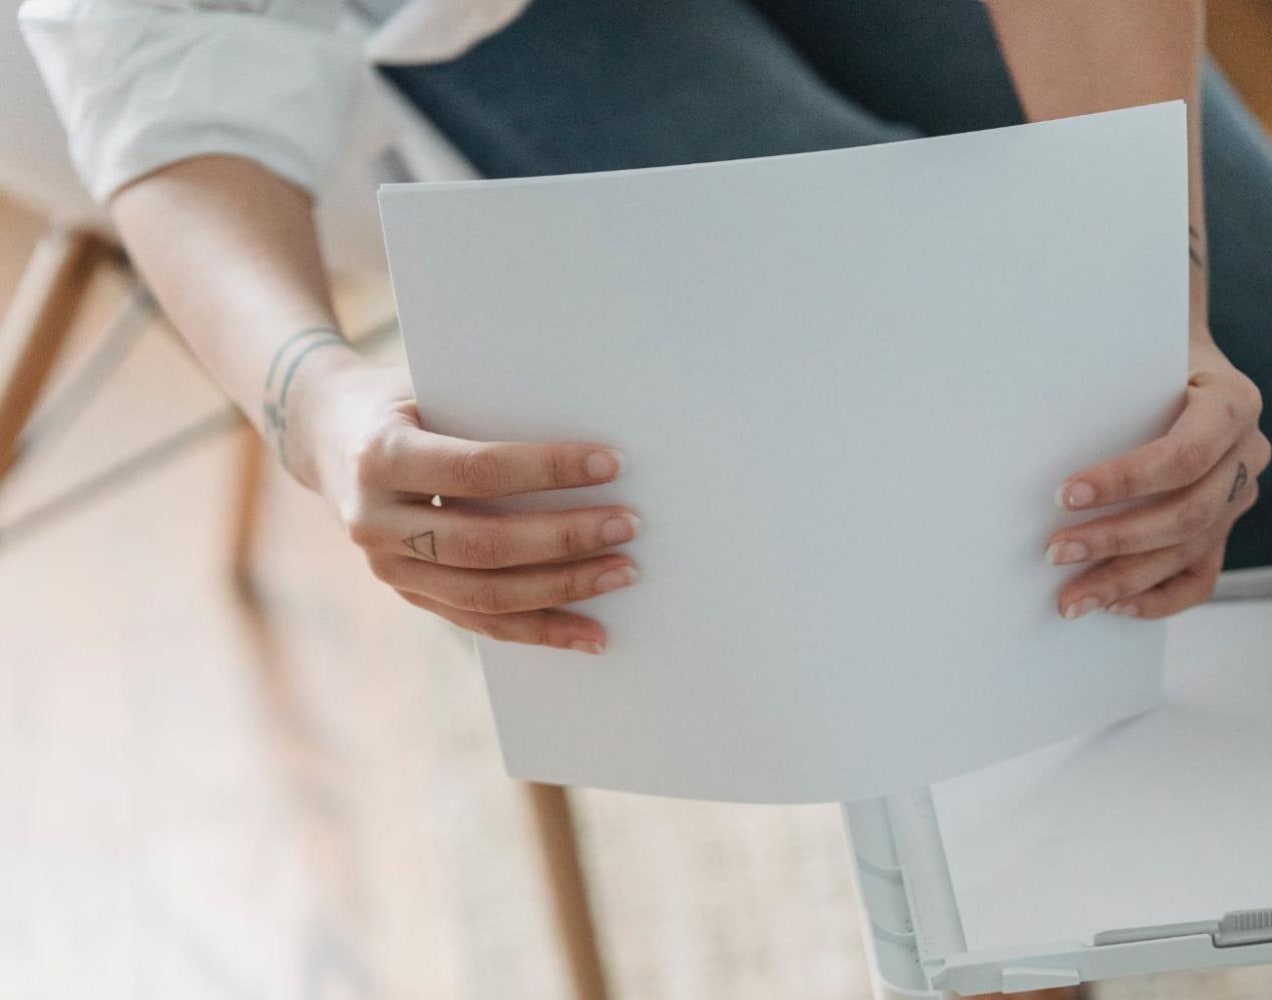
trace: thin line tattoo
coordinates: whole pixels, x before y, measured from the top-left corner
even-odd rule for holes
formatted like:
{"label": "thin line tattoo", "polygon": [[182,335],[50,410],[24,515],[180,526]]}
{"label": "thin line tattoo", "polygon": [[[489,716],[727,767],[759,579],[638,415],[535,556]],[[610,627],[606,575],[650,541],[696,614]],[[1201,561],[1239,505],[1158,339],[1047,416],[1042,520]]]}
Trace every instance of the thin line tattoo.
{"label": "thin line tattoo", "polygon": [[[263,411],[263,426],[266,440],[274,449],[284,467],[289,468],[286,452],[286,400],[294,377],[304,359],[317,348],[348,343],[339,332],[329,327],[309,327],[292,334],[279,346],[268,367],[265,381]],[[281,379],[277,379],[280,366],[289,354],[291,359]]]}
{"label": "thin line tattoo", "polygon": [[435,548],[435,534],[433,530],[425,532],[404,538],[403,542],[413,553],[421,558],[431,561],[436,562],[437,558]]}
{"label": "thin line tattoo", "polygon": [[1227,499],[1229,503],[1234,501],[1238,493],[1248,483],[1248,471],[1246,466],[1243,462],[1239,463],[1231,490]]}
{"label": "thin line tattoo", "polygon": [[1189,225],[1189,232],[1190,241],[1189,250],[1189,256],[1195,266],[1204,274],[1207,272],[1207,263],[1202,250],[1202,238],[1195,226]]}

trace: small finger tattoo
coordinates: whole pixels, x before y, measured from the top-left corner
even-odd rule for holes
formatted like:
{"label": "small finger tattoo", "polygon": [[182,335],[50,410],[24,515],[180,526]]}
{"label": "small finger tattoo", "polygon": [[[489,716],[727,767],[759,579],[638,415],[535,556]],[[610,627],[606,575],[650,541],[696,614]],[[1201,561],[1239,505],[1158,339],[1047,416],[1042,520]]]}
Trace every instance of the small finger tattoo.
{"label": "small finger tattoo", "polygon": [[1239,463],[1231,490],[1227,499],[1229,503],[1233,502],[1242,488],[1248,483],[1248,470],[1244,463]]}
{"label": "small finger tattoo", "polygon": [[402,539],[404,543],[417,557],[436,562],[435,542],[434,531],[428,531]]}

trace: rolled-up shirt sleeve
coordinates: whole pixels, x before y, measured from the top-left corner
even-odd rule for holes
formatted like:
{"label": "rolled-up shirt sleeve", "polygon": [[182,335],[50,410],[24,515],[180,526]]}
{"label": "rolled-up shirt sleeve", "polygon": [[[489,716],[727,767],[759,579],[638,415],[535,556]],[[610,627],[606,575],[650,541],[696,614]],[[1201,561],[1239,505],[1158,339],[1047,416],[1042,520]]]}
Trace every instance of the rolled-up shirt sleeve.
{"label": "rolled-up shirt sleeve", "polygon": [[102,203],[127,183],[169,164],[199,155],[222,154],[248,157],[316,195],[340,154],[355,94],[366,72],[360,37],[336,30],[340,9],[339,0],[307,0],[278,9],[266,0],[25,0],[19,11],[20,25],[67,131],[72,161],[91,194]]}

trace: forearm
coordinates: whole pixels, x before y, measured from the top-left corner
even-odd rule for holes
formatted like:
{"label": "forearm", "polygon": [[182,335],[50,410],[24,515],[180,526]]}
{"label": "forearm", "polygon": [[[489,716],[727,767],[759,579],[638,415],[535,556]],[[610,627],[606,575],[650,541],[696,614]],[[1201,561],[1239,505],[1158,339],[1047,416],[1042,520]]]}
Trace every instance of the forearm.
{"label": "forearm", "polygon": [[991,16],[1027,119],[1038,121],[1177,99],[1187,101],[1190,181],[1189,204],[1192,267],[1190,288],[1193,337],[1208,342],[1207,311],[1206,243],[1201,160],[1201,115],[1200,80],[1204,46],[1204,13],[1200,0],[988,0]]}
{"label": "forearm", "polygon": [[209,156],[176,163],[123,189],[110,202],[113,216],[134,261],[173,322],[199,358],[302,482],[314,487],[315,473],[306,438],[287,426],[288,416],[301,408],[316,379],[326,372],[355,362],[356,357],[346,343],[332,334],[338,329],[319,253],[309,194],[253,162],[237,157]]}
{"label": "forearm", "polygon": [[[338,337],[301,331],[336,328],[319,256],[309,196],[246,158],[207,157],[176,164],[132,184],[113,197],[112,209],[129,249],[171,317],[201,359],[276,448],[294,476],[324,496],[353,544],[362,550],[373,573],[412,604],[494,638],[600,653],[607,637],[601,624],[563,606],[632,584],[636,577],[630,557],[613,549],[635,537],[640,521],[618,505],[518,513],[484,513],[462,501],[611,483],[621,472],[621,457],[597,442],[516,443],[471,441],[434,434],[422,426],[405,368],[366,364]],[[435,506],[438,495],[461,502]]]}

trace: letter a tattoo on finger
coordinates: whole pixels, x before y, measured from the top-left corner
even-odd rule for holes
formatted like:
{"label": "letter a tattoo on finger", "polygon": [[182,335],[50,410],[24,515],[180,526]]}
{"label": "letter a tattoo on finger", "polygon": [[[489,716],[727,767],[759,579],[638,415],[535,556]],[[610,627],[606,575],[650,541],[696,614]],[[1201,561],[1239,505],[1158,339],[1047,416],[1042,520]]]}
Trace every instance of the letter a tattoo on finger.
{"label": "letter a tattoo on finger", "polygon": [[1248,470],[1244,463],[1239,463],[1231,490],[1227,499],[1229,503],[1233,502],[1239,491],[1248,483]]}
{"label": "letter a tattoo on finger", "polygon": [[435,549],[435,534],[432,530],[408,537],[402,540],[414,555],[429,561],[437,561]]}

